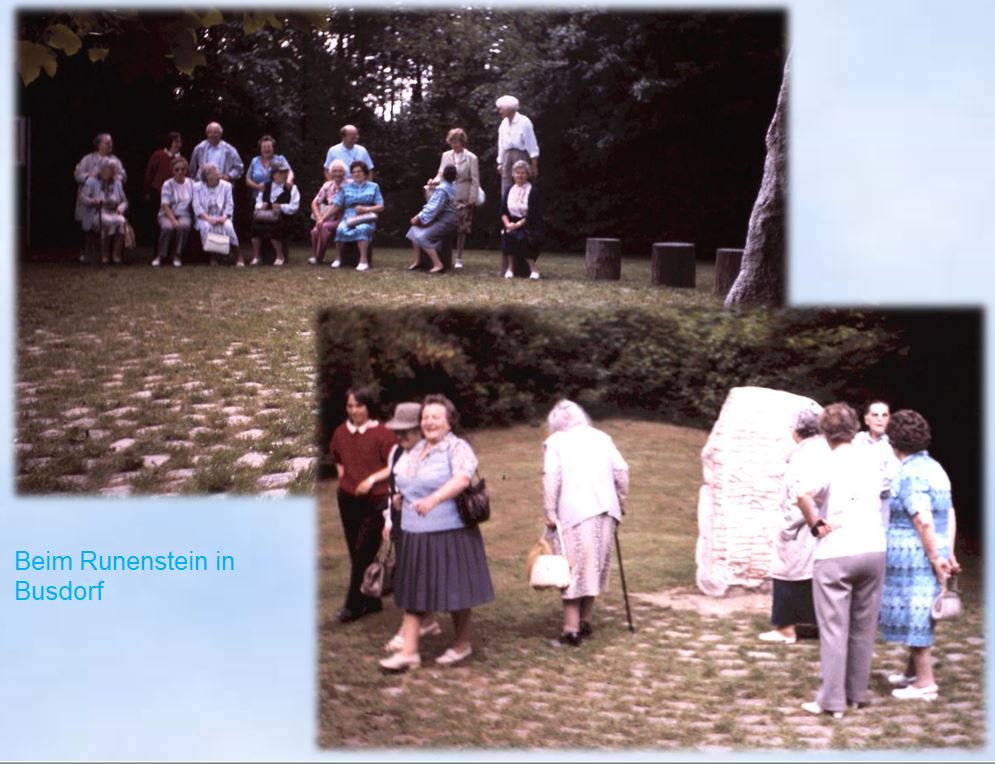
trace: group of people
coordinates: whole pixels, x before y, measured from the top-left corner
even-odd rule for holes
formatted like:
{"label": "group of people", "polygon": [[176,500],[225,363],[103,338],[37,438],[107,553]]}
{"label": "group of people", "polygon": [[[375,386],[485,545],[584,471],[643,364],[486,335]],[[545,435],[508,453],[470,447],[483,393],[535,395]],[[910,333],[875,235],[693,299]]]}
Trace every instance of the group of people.
{"label": "group of people", "polygon": [[[196,229],[213,265],[226,255],[240,268],[246,265],[233,221],[235,207],[234,184],[243,178],[252,209],[250,266],[261,265],[263,242],[271,242],[276,254],[275,267],[286,263],[289,245],[302,199],[289,161],[277,151],[273,135],[262,135],[247,170],[237,149],[223,138],[223,127],[212,121],[187,161],[182,154],[182,135],[172,131],[149,159],[144,178],[144,198],[155,206],[158,240],[152,266],[182,265],[191,229]],[[359,129],[347,124],[340,129],[341,142],[329,148],[323,164],[325,180],[310,204],[312,265],[321,265],[333,240],[337,249],[331,268],[343,267],[345,247],[355,244],[358,254],[357,271],[369,270],[371,242],[385,205],[379,185],[373,180],[374,162],[368,150],[359,143]],[[534,185],[538,172],[539,149],[531,121],[518,112],[518,99],[505,95],[495,101],[502,120],[498,133],[497,169],[501,176],[502,272],[507,279],[515,276],[514,257],[527,262],[531,279],[540,278],[536,265],[543,229],[540,196]],[[432,274],[445,270],[439,251],[452,242],[455,268],[462,268],[465,240],[472,227],[474,208],[484,201],[477,156],[467,149],[467,133],[457,126],[446,137],[450,149],[443,153],[437,174],[425,184],[426,204],[411,220],[407,236],[414,252],[410,271],[421,267],[425,256]],[[105,132],[95,137],[93,150],[76,165],[74,176],[78,186],[76,215],[85,236],[81,260],[120,263],[126,235],[131,232],[125,215],[129,204],[123,188],[128,176],[122,163],[114,154],[112,137]]]}
{"label": "group of people", "polygon": [[[362,593],[363,574],[374,559],[382,541],[392,540],[397,548],[393,599],[403,615],[399,630],[383,647],[390,654],[379,662],[384,673],[399,673],[420,666],[419,638],[443,632],[435,613],[450,612],[453,624],[453,642],[434,662],[444,666],[458,664],[472,655],[471,610],[495,599],[480,527],[462,521],[456,499],[469,487],[478,469],[478,460],[469,442],[453,433],[458,426],[458,411],[443,395],[429,395],[421,402],[398,403],[392,418],[382,424],[370,415],[375,402],[369,388],[350,388],[346,396],[346,420],[333,432],[329,448],[338,473],[338,504],[351,563],[351,573],[345,601],[336,618],[344,624],[382,610],[381,599]],[[551,545],[570,562],[570,585],[562,590],[563,628],[558,640],[565,645],[578,646],[593,633],[592,619],[595,598],[607,589],[614,532],[623,515],[628,489],[628,466],[608,435],[592,427],[586,413],[572,401],[560,401],[549,413],[543,472],[544,519]]]}
{"label": "group of people", "polygon": [[841,717],[847,708],[858,708],[867,703],[875,637],[909,646],[908,663],[888,678],[894,698],[932,700],[939,694],[931,659],[934,631],[932,605],[948,577],[961,569],[954,553],[956,522],[949,479],[940,465],[928,455],[931,431],[926,419],[912,409],[892,413],[886,401],[874,401],[865,408],[866,431],[860,431],[856,412],[843,402],[830,405],[818,415],[806,409],[798,413],[792,432],[796,445],[787,459],[781,521],[776,541],[771,622],[775,628],[758,636],[765,642],[791,644],[797,640],[797,624],[817,624],[820,643],[821,683],[814,701],[803,704],[804,711]]}

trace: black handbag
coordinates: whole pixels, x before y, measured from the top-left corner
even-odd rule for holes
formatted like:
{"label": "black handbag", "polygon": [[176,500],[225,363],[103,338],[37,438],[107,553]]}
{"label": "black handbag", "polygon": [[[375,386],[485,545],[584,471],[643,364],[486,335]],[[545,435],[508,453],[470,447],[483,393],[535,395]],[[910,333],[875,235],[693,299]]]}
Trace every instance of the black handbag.
{"label": "black handbag", "polygon": [[486,521],[490,516],[489,494],[486,488],[486,481],[479,477],[479,471],[476,475],[477,483],[472,483],[461,493],[455,499],[459,515],[465,526],[470,527]]}
{"label": "black handbag", "polygon": [[370,597],[380,598],[390,595],[393,591],[394,570],[396,564],[393,541],[391,541],[385,554],[379,556],[366,568],[360,588],[361,593]]}

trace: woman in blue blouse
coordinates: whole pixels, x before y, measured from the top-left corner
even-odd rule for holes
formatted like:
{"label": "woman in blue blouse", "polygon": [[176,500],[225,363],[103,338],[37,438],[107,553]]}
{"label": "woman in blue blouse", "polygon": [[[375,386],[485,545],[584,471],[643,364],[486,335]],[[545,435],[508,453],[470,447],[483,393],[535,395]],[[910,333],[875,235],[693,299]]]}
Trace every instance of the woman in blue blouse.
{"label": "woman in blue blouse", "polygon": [[442,172],[442,180],[437,186],[419,214],[411,218],[411,227],[407,233],[407,237],[412,243],[414,259],[408,270],[414,270],[419,267],[421,250],[425,252],[433,263],[430,274],[440,273],[445,269],[437,252],[456,231],[457,223],[455,180],[457,176],[457,168],[453,165],[447,165]]}
{"label": "woman in blue blouse", "polygon": [[341,267],[344,242],[357,242],[360,254],[360,261],[355,270],[362,271],[368,270],[368,247],[375,231],[376,221],[375,217],[364,222],[353,224],[349,221],[358,216],[376,215],[384,211],[384,202],[379,185],[369,180],[369,169],[365,163],[357,160],[350,165],[353,183],[344,185],[334,199],[332,216],[340,210],[344,211],[341,221],[336,230],[337,259],[331,264],[332,269]]}
{"label": "woman in blue blouse", "polygon": [[454,643],[434,662],[446,667],[463,661],[472,654],[470,630],[471,609],[492,601],[494,596],[482,538],[478,526],[464,526],[454,499],[467,488],[477,468],[478,461],[469,444],[452,433],[457,411],[448,399],[440,395],[430,395],[424,399],[421,416],[422,441],[399,459],[395,471],[397,489],[402,497],[401,524],[404,534],[397,564],[395,604],[405,612],[401,628],[404,644],[402,650],[379,662],[384,672],[401,672],[421,666],[418,644],[423,617],[430,612],[451,612],[455,632]]}
{"label": "woman in blue blouse", "polygon": [[889,683],[900,686],[891,693],[898,699],[934,699],[938,693],[932,669],[933,622],[931,618],[931,605],[946,577],[960,568],[954,553],[956,522],[949,479],[942,467],[926,451],[931,439],[928,422],[914,410],[902,410],[892,415],[886,430],[890,442],[901,464],[900,470],[892,485],[891,511],[887,535],[886,567],[880,614],[880,631],[884,641],[904,643],[909,646],[910,654],[905,672],[889,676]]}
{"label": "woman in blue blouse", "polygon": [[255,202],[267,182],[271,181],[272,165],[276,163],[285,165],[289,168],[287,182],[293,185],[294,175],[290,164],[283,155],[275,154],[276,139],[269,135],[264,135],[257,141],[260,154],[252,159],[245,177],[246,186],[249,190],[250,198]]}

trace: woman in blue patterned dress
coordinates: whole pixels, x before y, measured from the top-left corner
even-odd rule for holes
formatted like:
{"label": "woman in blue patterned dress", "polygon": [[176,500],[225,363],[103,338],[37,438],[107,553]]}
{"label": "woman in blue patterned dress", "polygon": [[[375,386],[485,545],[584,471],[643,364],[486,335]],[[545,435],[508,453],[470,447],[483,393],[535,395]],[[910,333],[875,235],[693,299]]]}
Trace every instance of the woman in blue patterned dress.
{"label": "woman in blue patterned dress", "polygon": [[420,266],[421,252],[424,251],[433,264],[428,273],[433,274],[444,272],[444,266],[440,259],[438,252],[456,231],[457,223],[455,179],[457,175],[457,168],[453,165],[447,165],[443,170],[441,182],[434,188],[430,197],[420,212],[411,219],[411,227],[407,233],[407,238],[412,242],[413,254],[413,261],[407,270],[415,270]]}
{"label": "woman in blue patterned dress", "polygon": [[889,675],[889,683],[901,686],[892,693],[898,699],[933,699],[939,693],[932,671],[931,650],[933,642],[932,602],[941,589],[941,581],[960,568],[953,553],[956,525],[949,479],[942,467],[926,451],[931,439],[930,428],[925,419],[915,411],[903,410],[893,414],[887,428],[887,435],[901,464],[900,472],[892,485],[891,513],[887,536],[886,570],[880,615],[880,630],[884,641],[906,643],[910,653],[905,673]]}
{"label": "woman in blue patterned dress", "polygon": [[336,240],[337,258],[331,265],[332,269],[341,267],[344,242],[357,242],[360,254],[360,261],[355,270],[362,271],[368,270],[368,247],[375,231],[376,219],[354,225],[349,222],[357,216],[382,213],[384,206],[384,201],[378,184],[368,180],[369,170],[364,162],[357,160],[350,165],[353,183],[342,186],[334,201],[332,215],[337,214],[339,210],[344,210],[342,219],[336,230]]}

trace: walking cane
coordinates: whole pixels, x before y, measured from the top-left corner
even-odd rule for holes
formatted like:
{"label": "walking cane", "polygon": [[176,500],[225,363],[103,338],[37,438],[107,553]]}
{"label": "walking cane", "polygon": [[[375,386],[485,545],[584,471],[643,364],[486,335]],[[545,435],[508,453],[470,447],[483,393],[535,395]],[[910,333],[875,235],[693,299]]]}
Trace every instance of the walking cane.
{"label": "walking cane", "polygon": [[614,535],[621,579],[627,619],[629,630],[632,634],[635,631],[632,619],[626,583],[617,527]]}

